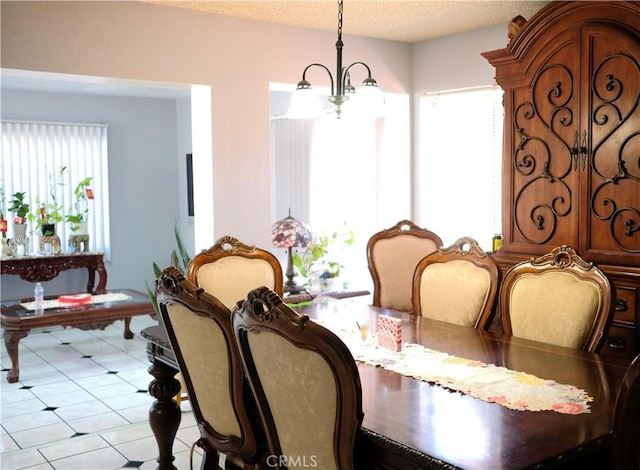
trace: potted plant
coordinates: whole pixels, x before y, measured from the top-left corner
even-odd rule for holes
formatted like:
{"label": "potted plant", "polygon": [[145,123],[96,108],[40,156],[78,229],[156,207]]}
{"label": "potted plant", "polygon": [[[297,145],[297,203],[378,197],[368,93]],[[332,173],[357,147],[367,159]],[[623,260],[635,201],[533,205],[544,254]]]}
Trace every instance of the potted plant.
{"label": "potted plant", "polygon": [[10,256],[12,253],[7,236],[8,222],[6,218],[5,211],[6,203],[4,183],[0,187],[0,214],[1,252],[0,252],[2,256]]}
{"label": "potted plant", "polygon": [[304,280],[303,286],[312,287],[315,281],[319,282],[322,290],[331,290],[337,287],[335,285],[343,267],[340,263],[331,259],[331,255],[336,243],[340,243],[346,246],[354,244],[354,235],[353,231],[346,231],[342,233],[334,232],[327,234],[323,234],[314,238],[310,244],[300,253],[293,254],[293,263]]}
{"label": "potted plant", "polygon": [[65,217],[66,221],[71,224],[70,228],[72,233],[76,235],[86,234],[86,224],[88,220],[88,202],[87,191],[92,181],[93,177],[87,177],[80,181],[76,186],[74,190],[74,202],[72,207],[70,207],[69,212]]}
{"label": "potted plant", "polygon": [[13,199],[8,203],[10,204],[8,211],[15,214],[13,221],[14,223],[14,238],[25,238],[26,234],[27,220],[30,215],[30,205],[25,201],[26,193],[24,192],[17,192],[12,195]]}
{"label": "potted plant", "polygon": [[[172,250],[170,257],[170,263],[184,273],[186,270],[191,258],[185,247],[178,229],[177,221],[174,221],[174,234],[177,246],[177,249]],[[157,320],[162,324],[162,320],[157,301],[157,297],[155,291],[155,283],[152,288],[145,279],[146,290],[156,314]],[[154,282],[161,276],[162,270],[157,263],[153,262],[152,266],[154,274]]]}
{"label": "potted plant", "polygon": [[2,235],[3,243],[4,246],[4,239],[6,239],[7,228],[7,221],[5,215],[5,202],[6,204],[4,185],[0,186],[0,231]]}
{"label": "potted plant", "polygon": [[10,250],[13,255],[24,255],[28,250],[27,224],[27,220],[30,215],[30,208],[29,203],[25,202],[26,194],[25,192],[17,192],[12,195],[13,199],[8,203],[10,204],[8,211],[15,214],[13,219],[14,235],[13,237],[8,243]]}
{"label": "potted plant", "polygon": [[40,229],[43,236],[52,236],[56,234],[55,225],[64,220],[63,213],[63,206],[58,203],[57,194],[57,187],[65,185],[63,179],[66,166],[61,166],[56,176],[50,175],[49,199],[46,203],[39,198],[41,197],[36,197],[36,203],[39,207],[37,216],[32,213],[29,216],[29,220],[36,223],[36,227]]}

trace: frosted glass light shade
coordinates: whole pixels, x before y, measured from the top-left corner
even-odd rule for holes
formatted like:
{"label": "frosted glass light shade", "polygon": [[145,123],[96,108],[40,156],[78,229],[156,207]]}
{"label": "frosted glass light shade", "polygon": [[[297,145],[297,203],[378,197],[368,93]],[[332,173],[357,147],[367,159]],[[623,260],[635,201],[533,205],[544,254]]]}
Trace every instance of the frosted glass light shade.
{"label": "frosted glass light shade", "polygon": [[292,119],[314,119],[320,117],[323,113],[323,107],[319,97],[312,88],[298,88],[292,95],[288,111],[285,117]]}
{"label": "frosted glass light shade", "polygon": [[368,115],[372,117],[380,117],[384,115],[385,107],[384,95],[378,87],[374,85],[369,85],[365,83],[362,87],[358,89],[357,96],[357,102],[358,112],[363,115]]}

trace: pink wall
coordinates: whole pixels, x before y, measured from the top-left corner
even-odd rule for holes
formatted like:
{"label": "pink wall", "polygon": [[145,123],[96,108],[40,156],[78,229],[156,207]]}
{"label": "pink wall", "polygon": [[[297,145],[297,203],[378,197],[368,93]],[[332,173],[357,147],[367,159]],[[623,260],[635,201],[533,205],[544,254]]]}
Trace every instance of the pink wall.
{"label": "pink wall", "polygon": [[[23,2],[1,1],[1,56],[3,68],[132,79],[211,85],[212,93],[213,214],[215,238],[230,233],[243,240],[263,246],[270,246],[271,207],[269,93],[269,82],[296,83],[305,65],[318,61],[333,69],[335,58],[335,33],[296,28],[136,2]],[[411,89],[411,44],[345,36],[344,62],[364,61],[370,66],[381,87],[388,92],[409,93]],[[328,85],[328,79],[319,76],[313,80],[320,85]]]}

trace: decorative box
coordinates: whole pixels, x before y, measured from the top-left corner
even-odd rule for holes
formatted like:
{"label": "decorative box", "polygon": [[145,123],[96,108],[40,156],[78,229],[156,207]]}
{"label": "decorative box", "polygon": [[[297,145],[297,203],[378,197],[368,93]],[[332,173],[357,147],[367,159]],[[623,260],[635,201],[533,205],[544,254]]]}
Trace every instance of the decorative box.
{"label": "decorative box", "polygon": [[402,350],[402,320],[397,318],[390,317],[383,315],[378,315],[377,331],[378,345],[395,352],[398,352]]}

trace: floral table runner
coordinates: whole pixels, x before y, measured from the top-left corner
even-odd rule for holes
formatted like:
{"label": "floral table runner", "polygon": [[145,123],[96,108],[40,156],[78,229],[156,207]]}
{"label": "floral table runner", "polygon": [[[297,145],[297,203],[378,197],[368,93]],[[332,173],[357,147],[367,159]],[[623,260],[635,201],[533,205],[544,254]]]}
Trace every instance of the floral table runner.
{"label": "floral table runner", "polygon": [[[115,293],[97,294],[92,296],[90,302],[94,304],[110,302],[129,300],[133,298],[129,295],[124,293],[113,292]],[[44,302],[44,309],[59,308],[76,308],[84,304],[68,304],[59,302],[58,299],[46,299]],[[21,306],[28,310],[35,310],[35,302],[33,301],[21,303]]]}
{"label": "floral table runner", "polygon": [[527,373],[514,371],[504,367],[450,355],[446,353],[426,348],[418,344],[404,343],[402,351],[395,352],[378,347],[375,336],[369,336],[365,342],[358,331],[345,329],[343,324],[322,324],[340,337],[350,350],[355,360],[434,384],[475,397],[486,402],[495,403],[510,409],[522,411],[553,411],[566,414],[590,413],[589,403],[594,400],[583,390],[571,385],[560,384],[552,380],[544,379]]}

